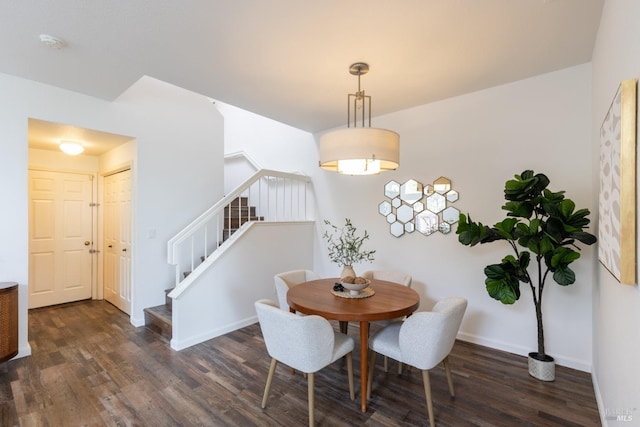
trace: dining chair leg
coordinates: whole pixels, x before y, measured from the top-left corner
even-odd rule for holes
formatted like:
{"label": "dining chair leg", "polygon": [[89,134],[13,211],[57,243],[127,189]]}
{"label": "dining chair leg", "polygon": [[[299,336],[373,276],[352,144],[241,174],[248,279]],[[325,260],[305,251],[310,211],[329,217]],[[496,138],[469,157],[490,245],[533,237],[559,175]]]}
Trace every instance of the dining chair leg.
{"label": "dining chair leg", "polygon": [[348,328],[348,322],[346,321],[339,321],[339,329],[341,333],[347,334]]}
{"label": "dining chair leg", "polygon": [[267,381],[265,387],[262,403],[262,408],[265,408],[273,377],[276,369],[277,361],[275,358],[272,358],[268,375]]}
{"label": "dining chair leg", "polygon": [[422,370],[423,381],[424,385],[426,400],[427,406],[427,410],[430,423],[430,427],[435,427],[435,422],[434,418],[432,400],[430,383],[429,372],[428,370]]}
{"label": "dining chair leg", "polygon": [[347,364],[348,376],[350,399],[353,400],[355,399],[353,372],[352,353],[351,352],[346,355]]}
{"label": "dining chair leg", "polygon": [[308,400],[309,422],[309,426],[312,427],[314,426],[314,383],[315,377],[314,373],[308,373]]}
{"label": "dining chair leg", "polygon": [[377,354],[375,351],[371,350],[369,354],[369,368],[367,386],[367,395],[366,397],[368,401],[370,399],[372,384],[373,377],[375,364],[376,354]]}
{"label": "dining chair leg", "polygon": [[388,357],[386,356],[384,356],[384,372],[387,373],[388,371]]}
{"label": "dining chair leg", "polygon": [[448,357],[447,355],[443,361],[449,386],[450,393],[451,397],[455,397],[455,393],[452,376]]}
{"label": "dining chair leg", "polygon": [[402,362],[398,362],[398,375],[402,374],[403,365]]}

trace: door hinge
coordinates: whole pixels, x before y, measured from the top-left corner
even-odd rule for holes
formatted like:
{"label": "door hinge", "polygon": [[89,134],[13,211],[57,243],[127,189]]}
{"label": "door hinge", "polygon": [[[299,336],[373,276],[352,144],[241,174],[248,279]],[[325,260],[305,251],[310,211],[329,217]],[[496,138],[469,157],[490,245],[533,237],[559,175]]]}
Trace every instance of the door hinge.
{"label": "door hinge", "polygon": [[90,203],[89,206],[92,207],[97,207],[101,205],[98,203]]}
{"label": "door hinge", "polygon": [[100,251],[98,250],[93,249],[89,250],[89,253],[93,254],[95,253],[99,253]]}

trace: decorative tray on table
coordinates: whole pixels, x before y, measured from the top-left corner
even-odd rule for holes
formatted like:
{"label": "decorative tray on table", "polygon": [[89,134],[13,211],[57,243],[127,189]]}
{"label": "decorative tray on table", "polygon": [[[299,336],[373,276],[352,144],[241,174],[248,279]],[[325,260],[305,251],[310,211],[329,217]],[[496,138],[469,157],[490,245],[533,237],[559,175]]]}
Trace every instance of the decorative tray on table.
{"label": "decorative tray on table", "polygon": [[347,276],[340,281],[342,282],[336,282],[331,292],[333,295],[344,298],[366,298],[375,294],[375,291],[369,287],[371,282],[367,279],[359,279],[356,284],[353,277]]}
{"label": "decorative tray on table", "polygon": [[351,294],[349,290],[339,291],[331,290],[331,293],[336,296],[344,298],[349,298],[354,299],[365,298],[373,296],[376,292],[372,289],[370,288],[366,288],[362,290],[357,294]]}

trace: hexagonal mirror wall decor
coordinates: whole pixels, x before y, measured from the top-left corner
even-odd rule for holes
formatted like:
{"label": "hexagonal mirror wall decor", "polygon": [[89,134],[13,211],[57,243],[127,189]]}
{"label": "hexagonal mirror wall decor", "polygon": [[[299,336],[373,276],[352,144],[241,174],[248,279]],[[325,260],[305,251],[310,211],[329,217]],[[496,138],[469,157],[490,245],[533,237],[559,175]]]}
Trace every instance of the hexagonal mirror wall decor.
{"label": "hexagonal mirror wall decor", "polygon": [[403,223],[407,223],[413,220],[414,215],[414,211],[413,210],[410,206],[404,204],[398,208],[396,212],[397,220]]}
{"label": "hexagonal mirror wall decor", "polygon": [[390,231],[393,236],[398,237],[402,236],[404,233],[404,227],[401,223],[396,221],[390,225]]}
{"label": "hexagonal mirror wall decor", "polygon": [[406,203],[411,205],[422,199],[423,193],[422,184],[412,179],[410,179],[403,184],[400,188],[400,197],[402,201]]}
{"label": "hexagonal mirror wall decor", "polygon": [[424,184],[414,179],[410,179],[401,184],[395,181],[389,181],[384,187],[384,194],[387,199],[378,204],[378,213],[384,216],[390,228],[390,232],[393,236],[398,237],[418,231],[422,235],[428,236],[437,232],[444,234],[450,234],[453,225],[458,221],[460,210],[448,205],[459,200],[459,192],[452,188],[451,180],[442,176],[429,184]]}
{"label": "hexagonal mirror wall decor", "polygon": [[396,215],[393,213],[391,213],[386,216],[387,222],[391,224],[392,223],[396,222]]}
{"label": "hexagonal mirror wall decor", "polygon": [[446,201],[445,197],[440,194],[436,193],[427,197],[426,205],[427,209],[436,214],[444,210],[446,206]]}
{"label": "hexagonal mirror wall decor", "polygon": [[379,205],[378,210],[381,215],[385,216],[391,213],[392,211],[392,207],[391,203],[387,201],[383,201]]}
{"label": "hexagonal mirror wall decor", "polygon": [[400,192],[400,184],[394,181],[391,181],[385,185],[385,196],[389,198],[389,199],[393,199],[398,196],[399,196]]}
{"label": "hexagonal mirror wall decor", "polygon": [[457,222],[459,218],[460,212],[459,210],[453,207],[447,207],[442,213],[442,217],[445,222],[449,224],[453,224]]}
{"label": "hexagonal mirror wall decor", "polygon": [[438,231],[439,221],[438,215],[430,211],[426,210],[415,216],[415,220],[416,230],[425,235],[430,235]]}
{"label": "hexagonal mirror wall decor", "polygon": [[439,231],[444,234],[448,234],[451,230],[451,225],[445,222],[441,222],[439,226]]}
{"label": "hexagonal mirror wall decor", "polygon": [[435,181],[433,186],[436,193],[443,194],[447,193],[451,188],[451,182],[448,178],[440,177]]}

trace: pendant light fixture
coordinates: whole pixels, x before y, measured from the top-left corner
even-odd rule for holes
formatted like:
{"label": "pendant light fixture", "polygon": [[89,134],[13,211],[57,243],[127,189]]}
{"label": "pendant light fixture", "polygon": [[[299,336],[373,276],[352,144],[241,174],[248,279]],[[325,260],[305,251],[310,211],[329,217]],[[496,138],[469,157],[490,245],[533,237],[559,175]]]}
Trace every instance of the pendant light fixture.
{"label": "pendant light fixture", "polygon": [[[360,88],[360,76],[366,74],[369,70],[369,64],[359,62],[351,65],[348,71],[353,75],[358,76],[358,91],[354,94],[348,94],[347,116],[347,128],[330,132],[321,136],[319,144],[320,167],[326,170],[351,175],[366,175],[377,174],[382,171],[395,170],[399,165],[399,135],[393,131],[371,127],[371,98]],[[357,122],[361,123],[359,128]]]}

